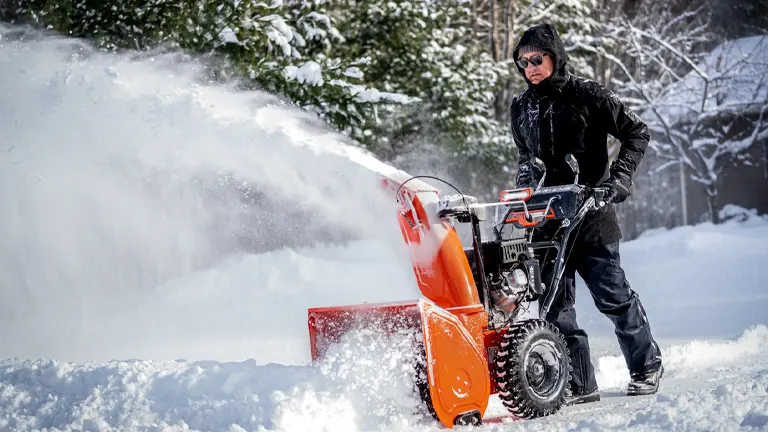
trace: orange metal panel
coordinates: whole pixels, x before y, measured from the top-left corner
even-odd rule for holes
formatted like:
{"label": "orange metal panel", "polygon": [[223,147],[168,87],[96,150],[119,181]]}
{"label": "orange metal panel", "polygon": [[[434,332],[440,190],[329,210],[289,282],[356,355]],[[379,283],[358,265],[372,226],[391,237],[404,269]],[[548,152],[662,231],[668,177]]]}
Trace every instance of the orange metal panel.
{"label": "orange metal panel", "polygon": [[487,362],[483,347],[476,344],[476,339],[455,315],[426,302],[420,302],[424,334],[430,392],[433,408],[439,420],[447,427],[452,427],[455,419],[462,414],[477,410],[481,416],[486,412],[490,394],[490,380]]}

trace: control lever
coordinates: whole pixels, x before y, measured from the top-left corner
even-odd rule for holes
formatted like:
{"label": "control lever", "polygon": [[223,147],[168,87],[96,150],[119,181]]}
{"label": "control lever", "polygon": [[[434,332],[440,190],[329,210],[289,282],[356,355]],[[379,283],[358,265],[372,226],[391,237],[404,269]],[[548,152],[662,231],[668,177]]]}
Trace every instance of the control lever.
{"label": "control lever", "polygon": [[568,153],[565,158],[567,163],[575,175],[575,179],[573,185],[578,184],[579,172],[580,174],[578,162],[574,156],[570,153]]}
{"label": "control lever", "polygon": [[539,191],[543,185],[546,177],[546,167],[544,163],[540,158],[536,157],[534,161],[534,165],[537,170],[542,172],[543,173],[541,178],[534,192],[534,193]]}

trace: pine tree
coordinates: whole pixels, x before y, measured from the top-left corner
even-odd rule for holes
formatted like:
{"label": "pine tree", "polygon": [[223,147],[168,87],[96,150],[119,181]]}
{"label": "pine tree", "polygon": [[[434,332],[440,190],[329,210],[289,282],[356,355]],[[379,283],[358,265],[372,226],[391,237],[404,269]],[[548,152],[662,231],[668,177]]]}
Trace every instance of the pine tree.
{"label": "pine tree", "polygon": [[218,8],[212,16],[219,21],[216,27],[220,29],[219,42],[230,58],[234,58],[240,70],[267,92],[285,95],[291,101],[302,107],[313,111],[343,132],[362,143],[370,133],[366,129],[366,120],[373,115],[374,107],[381,103],[393,103],[408,102],[401,95],[384,92],[362,85],[362,73],[360,68],[368,59],[335,56],[331,54],[333,46],[344,41],[327,12],[325,0],[276,2],[268,7],[261,3],[242,2],[235,0],[226,0],[224,9]]}
{"label": "pine tree", "polygon": [[408,102],[407,98],[362,85],[361,67],[369,59],[342,57],[328,55],[334,44],[344,42],[332,19],[326,12],[327,0],[273,0],[269,1],[207,0],[172,2],[165,0],[117,0],[109,2],[86,0],[53,2],[45,0],[9,0],[2,18],[34,23],[71,36],[89,38],[102,48],[110,50],[129,49],[142,50],[163,48],[167,50],[181,49],[191,53],[216,56],[225,61],[214,63],[210,70],[215,77],[233,79],[243,76],[251,80],[243,86],[262,89],[283,96],[296,105],[314,112],[341,131],[363,142],[371,133],[365,129],[367,119],[373,115],[376,104]]}
{"label": "pine tree", "polygon": [[[365,82],[372,86],[418,98],[418,102],[405,106],[383,106],[377,112],[369,143],[382,158],[395,161],[406,170],[416,153],[439,153],[441,157],[460,159],[464,170],[472,160],[483,161],[477,165],[493,170],[509,165],[515,156],[508,128],[494,118],[494,97],[508,75],[509,68],[495,61],[475,45],[466,44],[470,9],[466,0],[418,0],[414,1],[346,0],[335,2],[331,13],[338,18],[339,28],[347,43],[338,47],[344,57],[370,57],[371,61],[365,68]],[[453,161],[445,160],[443,165],[452,165]]]}
{"label": "pine tree", "polygon": [[1,18],[10,22],[26,22],[39,25],[65,35],[76,37],[86,37],[92,40],[100,47],[107,49],[127,48],[142,49],[151,44],[157,45],[169,42],[174,45],[177,40],[178,30],[188,13],[189,7],[188,2],[172,2],[161,0],[115,0],[108,2],[96,0],[58,1],[36,0],[7,0]]}

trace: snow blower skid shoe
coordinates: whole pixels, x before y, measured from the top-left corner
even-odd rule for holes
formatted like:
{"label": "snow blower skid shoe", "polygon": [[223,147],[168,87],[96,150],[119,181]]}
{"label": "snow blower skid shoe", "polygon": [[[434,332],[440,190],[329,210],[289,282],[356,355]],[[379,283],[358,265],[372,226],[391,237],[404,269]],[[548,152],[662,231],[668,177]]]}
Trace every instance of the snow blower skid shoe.
{"label": "snow blower skid shoe", "polygon": [[[577,174],[573,185],[547,187],[525,188],[501,191],[498,203],[478,203],[476,198],[460,194],[440,197],[437,189],[400,171],[383,174],[381,187],[397,199],[399,224],[403,238],[409,249],[415,278],[421,297],[405,302],[310,308],[307,312],[312,360],[321,360],[333,345],[341,342],[357,328],[367,328],[369,333],[385,335],[405,331],[415,335],[413,369],[416,378],[414,392],[420,395],[429,413],[447,427],[482,424],[491,393],[497,395],[514,419],[531,419],[556,413],[565,403],[565,393],[570,377],[569,352],[563,337],[553,325],[543,319],[551,307],[562,278],[565,248],[570,234],[590,210],[599,208],[604,191],[578,185],[578,164],[569,154],[566,161]],[[543,283],[540,271],[540,257],[546,260],[552,250],[556,252],[553,276]],[[560,224],[551,239],[533,240],[533,231],[546,223]],[[455,223],[468,224],[471,230],[471,245],[463,245],[454,227]],[[480,222],[487,223],[494,237],[483,242]],[[492,222],[487,215],[496,210]]]}

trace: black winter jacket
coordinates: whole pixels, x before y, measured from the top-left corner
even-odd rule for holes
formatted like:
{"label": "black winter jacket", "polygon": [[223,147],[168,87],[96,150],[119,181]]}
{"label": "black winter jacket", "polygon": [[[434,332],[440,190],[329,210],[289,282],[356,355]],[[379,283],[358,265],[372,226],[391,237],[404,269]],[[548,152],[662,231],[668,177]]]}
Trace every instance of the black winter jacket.
{"label": "black winter jacket", "polygon": [[[535,85],[528,81],[522,69],[518,69],[528,83],[528,88],[515,98],[511,105],[511,124],[514,140],[519,150],[520,158],[516,182],[519,187],[536,185],[541,176],[532,162],[538,157],[543,161],[547,171],[545,182],[547,186],[573,183],[574,176],[564,157],[570,152],[578,161],[580,171],[579,183],[595,187],[613,175],[629,188],[636,169],[643,156],[649,140],[647,126],[612,93],[596,82],[570,74],[566,69],[566,57],[564,47],[554,27],[548,24],[542,24],[526,30],[512,54],[517,59],[520,46],[532,45],[539,47],[554,58],[555,70],[551,76]],[[589,214],[582,224],[583,236],[591,242],[609,243],[619,240],[621,236],[614,206],[609,204],[602,210]],[[618,139],[622,144],[617,159],[609,168],[607,144],[608,133]]]}

